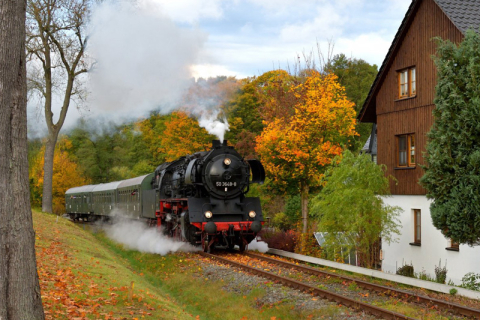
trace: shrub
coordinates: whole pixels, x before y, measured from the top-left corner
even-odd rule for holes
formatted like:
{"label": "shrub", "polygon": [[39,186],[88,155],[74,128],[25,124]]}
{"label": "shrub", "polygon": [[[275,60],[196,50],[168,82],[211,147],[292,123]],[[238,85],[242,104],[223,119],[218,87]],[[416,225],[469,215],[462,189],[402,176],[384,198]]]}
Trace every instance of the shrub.
{"label": "shrub", "polygon": [[476,273],[470,272],[466,274],[465,274],[463,278],[462,279],[462,284],[459,286],[461,287],[472,290],[480,291],[480,273],[474,274]]}
{"label": "shrub", "polygon": [[405,265],[397,269],[396,274],[400,275],[415,278],[414,269],[413,265],[409,265],[405,264]]}
{"label": "shrub", "polygon": [[289,219],[289,218],[285,213],[281,212],[278,212],[274,217],[272,223],[273,221],[274,226],[278,228],[283,231],[286,231],[292,228],[292,224]]}
{"label": "shrub", "polygon": [[422,271],[416,274],[415,277],[421,280],[430,281],[434,281],[434,279],[427,274],[425,270],[422,269]]}
{"label": "shrub", "polygon": [[438,283],[446,284],[446,277],[447,273],[446,264],[445,265],[442,269],[441,265],[441,261],[439,264],[439,266],[435,266],[435,273],[436,279],[434,280]]}
{"label": "shrub", "polygon": [[286,231],[286,232],[278,230],[270,229],[263,229],[259,235],[262,239],[264,241],[268,244],[269,248],[273,248],[286,251],[293,252],[297,244],[297,235],[295,231],[291,230]]}
{"label": "shrub", "polygon": [[457,289],[453,288],[451,289],[450,289],[449,293],[451,294],[449,295],[454,295],[458,292]]}
{"label": "shrub", "polygon": [[312,232],[302,233],[299,235],[297,243],[295,247],[295,253],[321,258],[322,249],[318,244],[318,243],[314,236],[313,231]]}

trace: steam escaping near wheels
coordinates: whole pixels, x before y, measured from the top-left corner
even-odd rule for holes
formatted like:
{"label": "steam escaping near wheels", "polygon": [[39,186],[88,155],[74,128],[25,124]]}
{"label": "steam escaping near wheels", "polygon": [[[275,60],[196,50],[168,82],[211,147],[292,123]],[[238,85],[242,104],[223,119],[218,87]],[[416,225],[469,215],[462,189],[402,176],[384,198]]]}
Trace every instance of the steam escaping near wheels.
{"label": "steam escaping near wheels", "polygon": [[110,224],[103,224],[102,227],[105,231],[106,235],[113,240],[124,245],[129,249],[135,250],[146,253],[159,254],[163,256],[175,252],[193,252],[198,251],[201,249],[186,242],[178,241],[164,235],[155,228],[148,227],[145,222],[132,220],[119,219]]}
{"label": "steam escaping near wheels", "polygon": [[257,239],[254,239],[253,241],[248,244],[248,251],[254,251],[256,250],[262,253],[266,253],[269,249],[268,244],[265,242],[261,241],[257,241]]}

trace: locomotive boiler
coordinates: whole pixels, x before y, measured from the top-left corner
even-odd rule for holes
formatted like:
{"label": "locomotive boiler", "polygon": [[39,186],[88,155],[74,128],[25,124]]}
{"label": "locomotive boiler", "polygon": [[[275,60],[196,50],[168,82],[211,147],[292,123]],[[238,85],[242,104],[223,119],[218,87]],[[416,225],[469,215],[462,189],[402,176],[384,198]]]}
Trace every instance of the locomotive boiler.
{"label": "locomotive boiler", "polygon": [[236,150],[225,142],[214,140],[211,150],[188,155],[171,162],[164,163],[157,167],[154,173],[136,178],[104,184],[78,187],[67,190],[66,195],[67,213],[74,219],[95,219],[114,215],[119,212],[131,218],[145,219],[151,224],[155,224],[165,235],[197,245],[201,245],[204,251],[211,251],[214,246],[222,246],[232,249],[236,244],[242,252],[249,242],[253,240],[262,227],[263,219],[259,197],[246,197],[251,183],[263,183],[265,178],[264,168],[258,160],[244,160]]}

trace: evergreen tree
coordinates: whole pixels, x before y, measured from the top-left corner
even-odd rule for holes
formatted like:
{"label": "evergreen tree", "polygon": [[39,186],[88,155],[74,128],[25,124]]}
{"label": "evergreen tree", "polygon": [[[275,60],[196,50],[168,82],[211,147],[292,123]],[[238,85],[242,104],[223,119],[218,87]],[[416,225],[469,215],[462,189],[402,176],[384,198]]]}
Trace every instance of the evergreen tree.
{"label": "evergreen tree", "polygon": [[428,135],[429,140],[427,145],[425,174],[419,182],[428,190],[427,197],[434,200],[430,208],[433,224],[438,229],[447,237],[460,243],[474,244],[480,240],[480,59],[480,35],[470,30],[465,35],[463,42],[457,45],[447,40],[437,39],[438,47],[435,62],[438,72],[438,80],[434,102],[436,106],[434,113],[434,123]]}

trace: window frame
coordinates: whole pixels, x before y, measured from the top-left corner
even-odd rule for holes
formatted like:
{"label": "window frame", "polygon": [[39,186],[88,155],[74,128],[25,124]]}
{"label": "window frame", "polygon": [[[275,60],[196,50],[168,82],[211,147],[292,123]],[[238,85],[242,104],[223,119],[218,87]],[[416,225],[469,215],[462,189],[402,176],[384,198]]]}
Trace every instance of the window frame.
{"label": "window frame", "polygon": [[413,213],[414,231],[414,241],[410,243],[410,245],[419,246],[421,246],[422,241],[422,230],[421,225],[422,227],[421,216],[421,209],[413,209]]}
{"label": "window frame", "polygon": [[[407,68],[401,69],[397,71],[397,86],[398,84],[397,91],[398,99],[403,99],[415,97],[417,92],[416,87],[416,66],[412,66]],[[404,88],[401,86],[406,86],[406,90],[401,90]],[[406,79],[402,80],[403,75]]]}
{"label": "window frame", "polygon": [[450,245],[450,246],[444,249],[451,251],[457,251],[458,253],[459,249],[459,246],[460,244],[451,239],[449,239]]}
{"label": "window frame", "polygon": [[[416,154],[415,150],[416,148],[416,144],[415,133],[396,135],[396,168],[416,168]],[[405,148],[400,150],[400,141],[405,137]],[[401,152],[405,152],[405,162],[401,162]]]}

